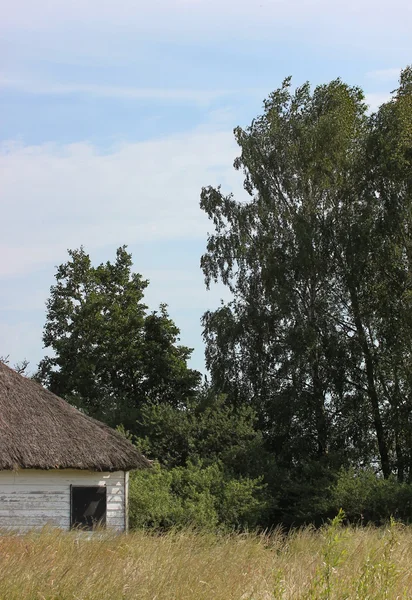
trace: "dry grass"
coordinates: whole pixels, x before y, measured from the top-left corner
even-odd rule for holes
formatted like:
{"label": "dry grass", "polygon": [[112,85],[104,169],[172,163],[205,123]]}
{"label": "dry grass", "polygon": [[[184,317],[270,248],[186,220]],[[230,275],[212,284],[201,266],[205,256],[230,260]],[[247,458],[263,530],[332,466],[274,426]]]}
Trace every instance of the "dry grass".
{"label": "dry grass", "polygon": [[147,600],[228,600],[309,599],[381,599],[412,598],[412,529],[394,525],[384,530],[364,529],[343,529],[336,524],[318,533],[308,528],[283,537],[279,531],[270,536],[242,535],[215,536],[187,531],[158,537],[140,532],[127,535],[104,534],[88,540],[71,533],[47,530],[20,536],[4,533],[0,538],[0,600],[132,599]]}

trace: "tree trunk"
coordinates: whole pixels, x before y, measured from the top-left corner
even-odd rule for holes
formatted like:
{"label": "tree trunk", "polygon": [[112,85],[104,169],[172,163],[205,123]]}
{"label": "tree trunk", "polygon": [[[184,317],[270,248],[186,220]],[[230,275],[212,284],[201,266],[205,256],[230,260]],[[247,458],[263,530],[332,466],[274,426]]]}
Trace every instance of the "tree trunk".
{"label": "tree trunk", "polygon": [[353,284],[349,283],[349,289],[355,325],[358,336],[360,346],[364,357],[366,369],[368,397],[369,397],[372,409],[373,420],[376,433],[381,464],[382,471],[385,479],[388,478],[391,472],[387,445],[384,433],[384,429],[380,412],[379,401],[375,383],[375,372],[372,355],[369,346],[364,329],[361,317],[357,292]]}
{"label": "tree trunk", "polygon": [[398,371],[396,367],[394,376],[395,382],[394,396],[393,400],[392,409],[394,412],[394,416],[393,420],[395,432],[395,446],[397,470],[397,479],[401,484],[404,480],[404,475],[405,463],[401,439],[401,425],[399,417],[399,405],[400,395]]}
{"label": "tree trunk", "polygon": [[319,371],[319,352],[318,325],[316,317],[316,281],[311,280],[309,285],[310,301],[309,312],[310,326],[316,341],[314,348],[312,352],[311,361],[313,395],[312,396],[315,415],[318,448],[317,453],[319,457],[327,455],[327,442],[328,434],[326,417],[325,412],[325,401],[324,388]]}
{"label": "tree trunk", "polygon": [[397,430],[395,433],[395,450],[396,454],[397,474],[397,479],[399,483],[404,483],[404,459],[402,447],[399,438],[399,434]]}
{"label": "tree trunk", "polygon": [[323,387],[319,374],[319,365],[316,359],[312,367],[313,389],[313,394],[315,410],[316,426],[317,433],[318,455],[319,457],[327,455],[327,426],[325,412]]}

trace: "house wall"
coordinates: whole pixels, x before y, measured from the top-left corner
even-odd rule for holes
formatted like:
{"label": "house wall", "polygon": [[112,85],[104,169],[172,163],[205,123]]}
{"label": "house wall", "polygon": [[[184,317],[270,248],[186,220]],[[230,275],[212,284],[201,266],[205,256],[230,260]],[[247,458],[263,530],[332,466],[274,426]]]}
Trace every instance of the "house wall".
{"label": "house wall", "polygon": [[22,530],[41,527],[47,524],[65,529],[70,529],[70,486],[98,486],[103,485],[107,487],[107,510],[106,523],[107,527],[123,531],[128,518],[125,513],[126,489],[125,485],[127,474],[121,471],[111,473],[107,472],[93,472],[77,470],[28,470],[0,471],[0,529],[15,529]]}

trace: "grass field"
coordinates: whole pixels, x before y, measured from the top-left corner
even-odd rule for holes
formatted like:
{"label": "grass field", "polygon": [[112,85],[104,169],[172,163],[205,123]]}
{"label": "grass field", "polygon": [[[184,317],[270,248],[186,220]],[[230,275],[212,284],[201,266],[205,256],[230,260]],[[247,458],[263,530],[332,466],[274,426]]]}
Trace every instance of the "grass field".
{"label": "grass field", "polygon": [[342,528],[336,521],[332,526],[317,532],[309,528],[284,536],[278,531],[269,536],[237,535],[216,536],[188,531],[155,536],[139,532],[126,535],[103,534],[89,539],[80,539],[76,534],[48,530],[19,536],[3,534],[0,538],[0,600],[67,600],[137,599],[146,600],[227,600],[312,599],[366,599],[370,600],[412,598],[412,529],[393,524],[383,529]]}

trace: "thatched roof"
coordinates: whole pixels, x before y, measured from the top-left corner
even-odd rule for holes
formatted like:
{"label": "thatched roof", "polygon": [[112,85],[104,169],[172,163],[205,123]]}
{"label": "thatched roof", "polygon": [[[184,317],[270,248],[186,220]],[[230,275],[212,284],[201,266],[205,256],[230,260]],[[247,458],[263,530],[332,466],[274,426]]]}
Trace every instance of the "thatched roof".
{"label": "thatched roof", "polygon": [[49,392],[36,382],[24,377],[0,362],[0,470],[7,470],[19,468],[41,469],[68,468],[88,470],[109,471],[137,469],[150,466],[149,461],[137,451],[133,445],[120,434],[102,423],[85,415],[62,399]]}

